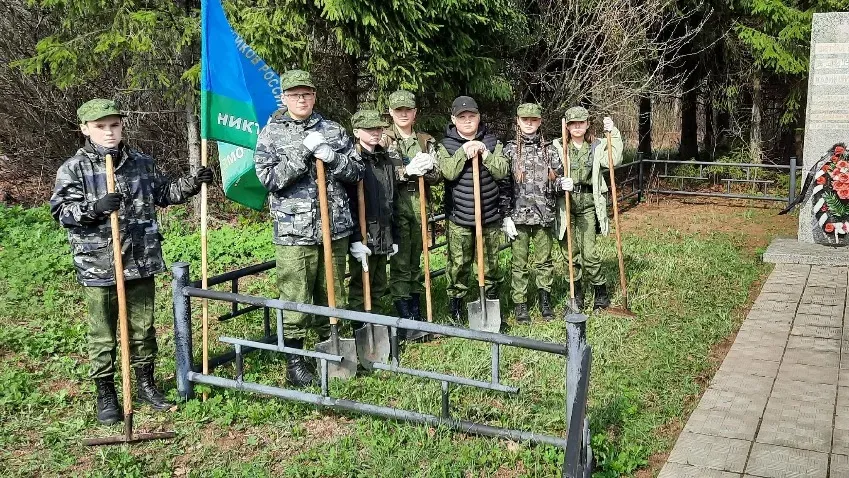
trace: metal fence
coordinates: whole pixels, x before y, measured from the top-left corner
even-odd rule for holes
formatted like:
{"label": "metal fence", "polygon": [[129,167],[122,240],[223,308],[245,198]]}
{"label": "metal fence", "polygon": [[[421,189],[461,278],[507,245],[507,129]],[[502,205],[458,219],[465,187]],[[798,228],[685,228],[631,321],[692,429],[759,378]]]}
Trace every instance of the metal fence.
{"label": "metal fence", "polygon": [[[590,478],[592,471],[592,454],[586,406],[592,352],[586,341],[585,315],[570,315],[566,317],[567,345],[521,337],[381,315],[292,302],[238,293],[238,279],[270,269],[269,263],[259,264],[209,278],[209,286],[230,282],[231,292],[200,289],[197,281],[191,283],[188,263],[175,263],[173,267],[173,299],[177,389],[183,400],[194,397],[192,384],[196,383],[262,394],[338,410],[368,414],[394,420],[445,427],[464,432],[528,443],[552,445],[564,449],[563,477]],[[332,397],[328,385],[328,362],[340,363],[345,359],[341,356],[287,347],[283,338],[282,311],[292,311],[336,318],[362,324],[382,325],[390,328],[391,350],[389,363],[373,363],[374,369],[437,381],[441,384],[441,413],[437,416],[415,411]],[[524,430],[503,428],[453,417],[448,403],[452,387],[465,386],[511,395],[519,394],[519,388],[502,382],[499,372],[501,349],[506,346],[538,351],[566,357],[566,371],[564,379],[567,399],[565,408],[566,438]],[[491,349],[489,380],[483,380],[402,366],[398,338],[398,329],[417,330],[436,335],[490,343]],[[209,359],[209,374],[199,373],[200,367],[195,363],[192,334],[191,301],[192,297],[231,303],[231,310],[218,320],[227,320],[242,316],[251,311],[263,310],[263,336],[258,338],[219,337],[220,341],[231,345],[233,350]],[[253,350],[265,350],[309,357],[319,361],[320,394],[246,381],[243,375],[245,357]],[[211,373],[232,361],[235,366],[234,377],[227,377]],[[275,318],[272,328],[272,310]]]}
{"label": "metal fence", "polygon": [[[796,197],[796,192],[798,188],[797,177],[802,166],[797,163],[797,157],[790,157],[790,165],[782,165],[758,163],[740,163],[644,159],[642,154],[638,154],[636,161],[615,167],[617,178],[617,186],[631,184],[630,188],[620,194],[619,200],[623,202],[635,197],[638,204],[648,194],[712,197],[721,198],[759,200],[792,203]],[[758,173],[761,171],[775,171],[788,174],[788,184],[785,194],[770,194],[778,185],[774,179],[765,179]],[[717,167],[722,168],[738,168],[743,172],[743,177],[720,178],[710,170]],[[696,187],[687,190],[686,185],[694,183],[706,186],[722,185],[726,190],[719,192]],[[749,186],[760,194],[744,194],[735,192],[741,186]],[[699,171],[693,175],[680,174],[680,169],[685,166],[691,167]]]}

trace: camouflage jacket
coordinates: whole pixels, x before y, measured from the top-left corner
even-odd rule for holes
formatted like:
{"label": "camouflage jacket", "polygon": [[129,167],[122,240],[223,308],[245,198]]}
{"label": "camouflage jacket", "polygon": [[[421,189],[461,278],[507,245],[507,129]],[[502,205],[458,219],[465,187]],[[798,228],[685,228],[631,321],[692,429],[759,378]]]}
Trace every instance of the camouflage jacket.
{"label": "camouflage jacket", "polygon": [[[433,137],[425,133],[418,133],[408,138],[402,138],[397,127],[393,126],[387,129],[380,143],[390,152],[399,154],[402,165],[396,168],[399,191],[399,200],[396,206],[396,211],[398,216],[409,218],[418,222],[420,218],[419,213],[419,191],[418,176],[407,176],[405,168],[415,155],[420,152],[430,153],[436,162],[436,142]],[[423,175],[426,185],[426,195],[430,196],[430,186],[437,184],[441,181],[442,176],[435,162],[434,167]]]}
{"label": "camouflage jacket", "polygon": [[[110,220],[109,215],[96,213],[92,205],[107,193],[105,159],[89,142],[58,169],[53,195],[50,200],[51,214],[67,230],[78,281],[85,286],[106,286],[115,284]],[[162,174],[156,167],[152,157],[122,146],[119,158],[113,158],[115,166],[116,191],[124,195],[124,201],[119,212],[122,256],[125,280],[144,278],[165,270],[161,247],[162,237],[159,231],[155,208],[184,202],[200,190],[200,185],[191,176],[173,180]]]}
{"label": "camouflage jacket", "polygon": [[316,112],[304,121],[294,120],[287,114],[278,110],[259,134],[255,157],[255,168],[259,180],[270,193],[270,212],[274,219],[273,243],[283,245],[316,245],[322,242],[315,159],[303,146],[302,141],[312,131],[320,131],[334,151],[334,157],[325,164],[332,240],[350,236],[354,226],[349,207],[349,200],[344,184],[354,184],[362,178],[364,167],[348,135],[339,124],[325,119]]}
{"label": "camouflage jacket", "polygon": [[364,242],[375,255],[387,255],[392,253],[392,244],[399,244],[400,234],[395,217],[397,210],[396,206],[399,198],[398,179],[398,168],[402,168],[402,160],[397,151],[389,151],[378,145],[373,153],[357,148],[365,166],[363,181],[364,187],[365,220],[367,237],[364,239],[360,233],[358,207],[358,184],[347,185],[347,190],[350,200],[350,210],[355,224],[351,242]]}
{"label": "camouflage jacket", "polygon": [[542,142],[539,135],[530,138],[522,134],[520,149],[516,140],[508,141],[504,148],[504,154],[511,162],[510,215],[516,224],[549,226],[553,221],[555,213],[555,201],[556,191],[553,183],[555,179],[563,174],[563,167],[556,149],[550,142]]}

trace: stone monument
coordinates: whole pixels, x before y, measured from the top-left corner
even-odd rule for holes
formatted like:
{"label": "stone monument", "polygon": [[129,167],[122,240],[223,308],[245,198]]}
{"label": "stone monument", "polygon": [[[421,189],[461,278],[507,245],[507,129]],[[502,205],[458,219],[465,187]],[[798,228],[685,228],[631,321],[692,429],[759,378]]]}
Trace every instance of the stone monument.
{"label": "stone monument", "polygon": [[[849,265],[849,247],[827,247],[849,244],[849,220],[841,220],[839,214],[834,214],[829,205],[836,206],[834,197],[827,198],[831,193],[838,194],[845,207],[849,205],[849,189],[849,175],[843,177],[841,171],[849,171],[849,163],[839,163],[848,156],[835,145],[849,143],[849,11],[813,14],[802,171],[800,177],[803,184],[810,182],[799,211],[798,239],[776,238],[763,255],[764,262],[841,266]],[[809,181],[809,173],[814,167],[813,176]]]}
{"label": "stone monument", "polygon": [[[849,142],[849,13],[844,12],[814,14],[812,27],[809,74],[803,157],[802,181],[806,181],[808,173],[836,144]],[[804,243],[815,243],[813,226],[814,215],[813,206],[816,201],[809,198],[803,203],[799,213],[798,241]]]}

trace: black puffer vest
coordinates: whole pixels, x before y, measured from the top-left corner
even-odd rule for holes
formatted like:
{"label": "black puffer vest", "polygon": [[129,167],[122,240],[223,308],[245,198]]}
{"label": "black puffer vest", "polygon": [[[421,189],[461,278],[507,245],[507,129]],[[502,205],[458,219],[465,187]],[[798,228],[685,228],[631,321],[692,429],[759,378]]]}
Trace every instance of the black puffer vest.
{"label": "black puffer vest", "polygon": [[[446,210],[449,220],[461,226],[474,227],[475,223],[473,167],[471,160],[467,160],[460,175],[454,181],[446,181]],[[499,185],[487,169],[481,163],[480,172],[481,202],[482,221],[485,226],[501,220]],[[442,143],[451,156],[469,140],[464,138],[457,132],[455,125],[449,125],[446,129],[445,136]],[[484,143],[489,152],[493,153],[497,144],[497,139],[495,135],[488,133],[487,128],[481,125],[475,139]]]}

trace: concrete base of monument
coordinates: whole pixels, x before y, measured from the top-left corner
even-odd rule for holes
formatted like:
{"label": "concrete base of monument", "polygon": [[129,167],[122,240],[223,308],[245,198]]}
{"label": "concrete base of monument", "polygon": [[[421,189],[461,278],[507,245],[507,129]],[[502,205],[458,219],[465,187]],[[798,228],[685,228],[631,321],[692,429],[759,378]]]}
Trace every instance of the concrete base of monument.
{"label": "concrete base of monument", "polygon": [[832,266],[849,266],[849,247],[833,247],[805,242],[801,242],[795,238],[775,238],[763,254],[763,261],[767,263],[784,264],[823,265]]}

